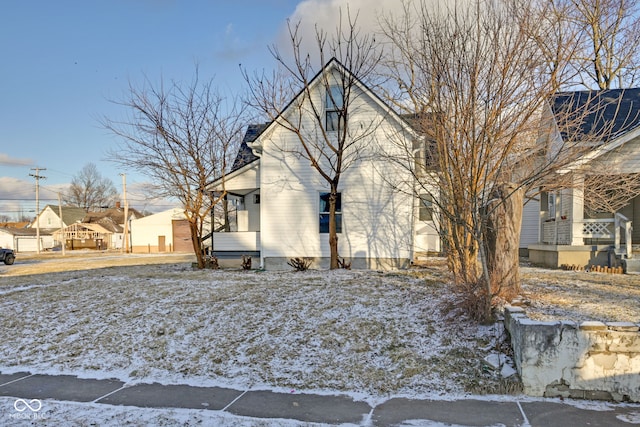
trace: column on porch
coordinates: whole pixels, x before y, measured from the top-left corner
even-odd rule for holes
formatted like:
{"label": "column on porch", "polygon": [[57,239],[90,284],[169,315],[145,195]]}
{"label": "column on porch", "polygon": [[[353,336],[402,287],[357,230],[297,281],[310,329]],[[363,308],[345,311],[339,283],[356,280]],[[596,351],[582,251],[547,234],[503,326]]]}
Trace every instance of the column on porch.
{"label": "column on porch", "polygon": [[580,174],[575,174],[572,179],[572,188],[566,191],[570,193],[569,204],[568,202],[569,211],[567,217],[571,222],[571,246],[584,245],[583,233],[584,207],[584,176]]}

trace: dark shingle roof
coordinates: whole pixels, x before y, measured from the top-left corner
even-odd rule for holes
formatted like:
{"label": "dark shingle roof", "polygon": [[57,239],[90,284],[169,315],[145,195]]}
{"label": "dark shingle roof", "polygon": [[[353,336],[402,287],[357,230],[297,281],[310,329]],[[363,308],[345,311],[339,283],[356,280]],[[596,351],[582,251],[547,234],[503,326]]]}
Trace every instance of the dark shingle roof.
{"label": "dark shingle roof", "polygon": [[640,126],[640,87],[631,89],[618,89],[595,91],[583,91],[559,93],[554,98],[552,102],[552,109],[564,140],[586,140],[607,142],[620,136]]}
{"label": "dark shingle roof", "polygon": [[248,143],[255,141],[260,134],[265,130],[269,123],[264,123],[262,124],[253,124],[249,125],[246,132],[231,170],[234,171],[258,159],[258,157],[254,155],[251,149],[249,148]]}

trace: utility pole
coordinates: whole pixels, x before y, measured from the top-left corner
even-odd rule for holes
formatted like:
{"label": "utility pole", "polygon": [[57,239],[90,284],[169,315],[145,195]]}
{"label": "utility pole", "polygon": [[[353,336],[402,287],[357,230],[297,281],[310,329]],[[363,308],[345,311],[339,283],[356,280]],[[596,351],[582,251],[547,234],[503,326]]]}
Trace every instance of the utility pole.
{"label": "utility pole", "polygon": [[64,223],[62,213],[62,207],[61,194],[62,193],[58,192],[59,213],[60,221],[60,228],[61,244],[62,256],[66,255],[65,249],[66,243],[66,233],[62,230],[64,230]]}
{"label": "utility pole", "polygon": [[29,174],[29,176],[34,177],[36,181],[35,191],[36,193],[36,226],[37,248],[37,253],[40,254],[40,248],[41,244],[40,239],[40,228],[39,223],[40,219],[39,216],[40,212],[39,207],[39,179],[46,179],[46,177],[40,175],[40,171],[46,170],[46,168],[40,168],[36,167],[30,169],[35,171],[35,174]]}
{"label": "utility pole", "polygon": [[126,173],[119,173],[122,177],[124,210],[124,221],[123,240],[123,244],[122,248],[124,252],[129,253],[128,236],[128,205],[126,193]]}

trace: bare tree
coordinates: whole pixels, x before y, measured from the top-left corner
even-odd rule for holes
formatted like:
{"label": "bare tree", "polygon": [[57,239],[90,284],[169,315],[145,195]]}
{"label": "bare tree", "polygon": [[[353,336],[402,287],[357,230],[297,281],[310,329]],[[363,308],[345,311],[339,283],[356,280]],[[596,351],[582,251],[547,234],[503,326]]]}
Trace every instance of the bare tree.
{"label": "bare tree", "polygon": [[573,0],[576,10],[574,14],[568,18],[586,32],[587,36],[584,47],[583,68],[591,82],[595,82],[598,88],[605,89],[617,86],[623,88],[635,85],[640,65],[640,53],[638,49],[640,42],[640,21],[638,17],[639,8],[636,0]]}
{"label": "bare tree", "polygon": [[[406,165],[413,170],[423,192],[431,193],[440,215],[440,232],[455,283],[467,298],[468,308],[480,319],[490,319],[494,297],[512,298],[519,290],[517,250],[519,239],[523,192],[572,158],[578,149],[575,141],[553,139],[553,126],[544,126],[552,118],[543,114],[560,83],[565,81],[570,55],[555,54],[555,64],[549,64],[548,54],[541,49],[532,34],[535,26],[533,9],[526,13],[506,1],[478,1],[435,8],[427,3],[406,4],[400,17],[387,16],[382,23],[383,32],[391,45],[387,73],[406,94],[397,104],[415,113],[426,139],[418,158],[407,149]],[[427,159],[435,165],[427,175],[415,163]],[[549,78],[549,70],[554,70],[554,78]]]}
{"label": "bare tree", "polygon": [[633,87],[638,81],[638,73],[640,69],[640,52],[638,48],[640,41],[640,21],[638,15],[640,9],[636,0],[536,0],[533,8],[525,8],[528,13],[533,12],[537,18],[536,22],[546,30],[537,40],[553,65],[553,58],[564,56],[566,50],[576,51],[569,65],[575,74],[572,83],[582,85],[588,88],[608,89],[616,87],[621,88]]}
{"label": "bare tree", "polygon": [[128,98],[116,103],[126,108],[130,113],[124,121],[106,118],[102,122],[105,128],[123,139],[121,146],[109,153],[109,159],[127,168],[142,172],[152,179],[158,196],[174,198],[180,201],[191,230],[191,239],[199,269],[205,265],[202,247],[203,226],[208,220],[210,211],[225,195],[224,191],[215,195],[205,192],[206,185],[214,179],[223,177],[228,169],[228,153],[236,151],[241,140],[245,117],[242,104],[235,99],[229,100],[217,91],[212,79],[201,83],[196,69],[195,79],[188,85],[173,81],[167,89],[163,82],[155,87],[147,78],[141,89],[130,85]]}
{"label": "bare tree", "polygon": [[602,213],[614,214],[627,205],[636,197],[640,196],[640,173],[612,174],[587,174],[584,178],[584,203],[585,211],[592,216]]}
{"label": "bare tree", "polygon": [[[354,100],[358,95],[357,86],[371,77],[380,57],[373,37],[359,33],[356,18],[347,13],[346,18],[341,16],[333,38],[323,30],[316,28],[316,45],[321,66],[331,63],[337,68],[338,72],[317,72],[309,53],[302,51],[301,45],[300,24],[294,25],[288,22],[289,40],[292,51],[292,59],[287,59],[275,46],[270,50],[280,69],[271,75],[251,75],[242,71],[249,86],[249,104],[270,120],[295,135],[298,143],[295,147],[278,147],[282,151],[307,160],[328,186],[330,269],[338,268],[338,236],[336,224],[336,207],[338,203],[340,179],[344,172],[362,157],[365,139],[376,129],[376,123],[359,126],[350,125],[349,118],[353,110]],[[322,88],[322,97],[315,96],[317,85]],[[293,106],[288,103],[292,99],[296,102]],[[290,113],[284,114],[287,109]]]}
{"label": "bare tree", "polygon": [[74,176],[68,190],[64,194],[64,201],[66,205],[82,208],[87,211],[99,209],[112,206],[114,201],[118,199],[118,192],[113,182],[108,178],[102,176],[94,163],[87,163],[78,174]]}

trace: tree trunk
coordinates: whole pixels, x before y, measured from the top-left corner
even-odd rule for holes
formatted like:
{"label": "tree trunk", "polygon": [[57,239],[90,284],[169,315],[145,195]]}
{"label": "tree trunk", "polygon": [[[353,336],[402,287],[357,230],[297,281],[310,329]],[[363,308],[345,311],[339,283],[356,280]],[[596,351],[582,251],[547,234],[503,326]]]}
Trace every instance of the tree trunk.
{"label": "tree trunk", "polygon": [[201,245],[201,236],[199,232],[199,228],[197,222],[189,219],[189,225],[191,237],[192,244],[196,257],[197,265],[199,269],[203,269],[205,266],[205,261],[204,256]]}
{"label": "tree trunk", "polygon": [[513,184],[503,184],[497,190],[495,196],[488,204],[486,208],[486,226],[484,234],[484,240],[486,251],[486,260],[492,297],[498,296],[509,301],[520,293],[519,267],[519,243],[524,197],[524,190]]}
{"label": "tree trunk", "polygon": [[470,217],[465,220],[459,219],[455,221],[449,218],[443,218],[443,225],[444,235],[443,240],[445,248],[449,270],[453,273],[454,283],[458,286],[466,287],[473,284],[477,283],[480,276],[480,268],[478,262],[478,247],[477,240],[470,231],[472,224]]}
{"label": "tree trunk", "polygon": [[338,240],[336,222],[336,211],[337,193],[337,188],[332,185],[331,187],[329,199],[329,236],[330,258],[330,269],[339,269],[338,258]]}
{"label": "tree trunk", "polygon": [[223,213],[223,217],[224,225],[223,223],[224,231],[226,232],[230,232],[229,214],[228,201],[226,197],[226,195],[222,200]]}

